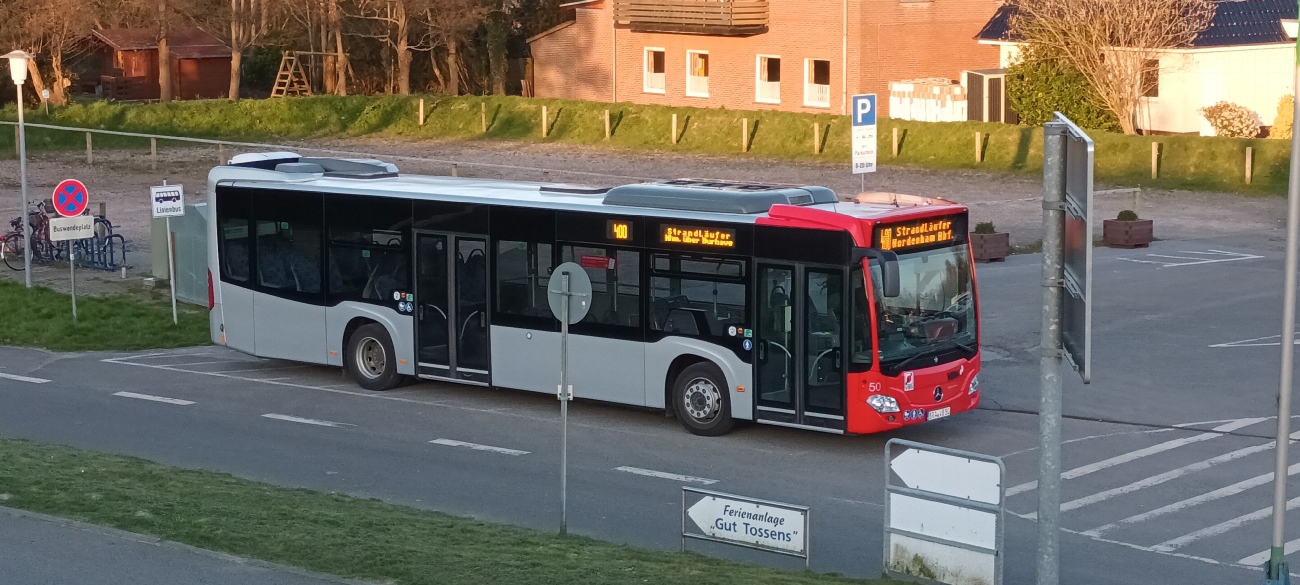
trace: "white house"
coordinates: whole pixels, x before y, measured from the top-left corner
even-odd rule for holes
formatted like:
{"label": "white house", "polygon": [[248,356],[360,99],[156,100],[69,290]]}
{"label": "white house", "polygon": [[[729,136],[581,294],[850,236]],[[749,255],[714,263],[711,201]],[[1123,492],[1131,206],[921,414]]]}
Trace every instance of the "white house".
{"label": "white house", "polygon": [[[1210,135],[1215,133],[1199,110],[1203,107],[1222,101],[1239,104],[1254,112],[1262,126],[1273,125],[1280,97],[1291,93],[1296,55],[1297,5],[1293,0],[1212,0],[1215,4],[1215,15],[1209,26],[1201,32],[1190,47],[1162,51],[1156,63],[1152,63],[1143,86],[1148,88],[1137,127],[1153,132]],[[999,9],[977,36],[978,43],[999,46],[1001,68],[1015,63],[1019,50],[1018,43],[1009,29],[1009,23],[1017,8],[1009,2]]]}

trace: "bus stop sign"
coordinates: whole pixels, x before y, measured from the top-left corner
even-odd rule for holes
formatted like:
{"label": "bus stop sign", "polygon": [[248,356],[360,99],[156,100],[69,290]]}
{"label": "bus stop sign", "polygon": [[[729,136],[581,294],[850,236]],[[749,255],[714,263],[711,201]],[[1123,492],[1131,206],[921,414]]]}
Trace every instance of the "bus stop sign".
{"label": "bus stop sign", "polygon": [[1066,357],[1085,383],[1090,383],[1092,343],[1091,337],[1092,311],[1093,215],[1092,210],[1095,148],[1093,140],[1065,116],[1057,112],[1051,124],[1064,126],[1066,136],[1065,159],[1064,268],[1065,293],[1062,300],[1062,342]]}
{"label": "bus stop sign", "polygon": [[[565,302],[568,302],[568,324],[573,324],[582,320],[587,314],[590,308],[592,296],[592,288],[590,279],[585,270],[579,264],[571,262],[564,262],[554,269],[547,285],[549,306],[556,319],[563,320]],[[564,290],[562,278],[568,276],[568,291]]]}

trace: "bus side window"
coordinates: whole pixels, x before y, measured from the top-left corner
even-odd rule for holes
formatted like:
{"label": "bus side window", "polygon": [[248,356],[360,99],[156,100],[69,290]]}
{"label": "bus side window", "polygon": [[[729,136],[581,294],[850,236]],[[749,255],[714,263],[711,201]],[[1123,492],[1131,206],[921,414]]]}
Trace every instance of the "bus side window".
{"label": "bus side window", "polygon": [[230,280],[240,282],[247,282],[249,278],[249,222],[247,218],[237,217],[221,218],[220,234],[221,238],[220,255],[222,275]]}
{"label": "bus side window", "polygon": [[[592,303],[590,311],[582,322],[633,327],[640,327],[640,253],[632,250],[611,250],[601,247],[569,246],[562,247],[563,261],[582,264],[592,283]],[[612,268],[595,267],[603,264]]]}
{"label": "bus side window", "polygon": [[497,249],[495,264],[496,310],[501,313],[533,317],[550,317],[550,313],[546,288],[552,267],[552,245],[519,241],[500,240],[496,242]]}

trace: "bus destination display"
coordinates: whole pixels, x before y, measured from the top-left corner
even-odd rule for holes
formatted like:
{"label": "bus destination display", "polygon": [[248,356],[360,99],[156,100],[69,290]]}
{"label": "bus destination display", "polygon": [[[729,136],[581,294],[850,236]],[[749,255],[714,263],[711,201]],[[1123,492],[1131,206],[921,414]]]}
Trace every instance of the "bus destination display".
{"label": "bus destination display", "polygon": [[731,249],[735,247],[735,231],[727,229],[706,228],[664,225],[661,232],[661,243],[668,244],[679,244]]}
{"label": "bus destination display", "polygon": [[955,234],[953,217],[942,218],[932,218],[904,223],[883,225],[876,228],[876,238],[879,249],[887,251],[954,242]]}
{"label": "bus destination display", "polygon": [[630,221],[618,220],[607,220],[607,239],[614,241],[632,241],[632,226]]}

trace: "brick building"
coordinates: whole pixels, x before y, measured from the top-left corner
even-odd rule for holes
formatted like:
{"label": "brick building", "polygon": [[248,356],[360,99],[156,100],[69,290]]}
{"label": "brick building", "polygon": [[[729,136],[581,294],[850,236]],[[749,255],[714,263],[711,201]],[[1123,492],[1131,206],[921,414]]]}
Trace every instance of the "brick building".
{"label": "brick building", "polygon": [[532,83],[534,96],[600,101],[743,109],[845,113],[847,95],[877,93],[885,104],[889,81],[925,77],[958,78],[963,70],[995,68],[1000,60],[997,48],[978,44],[974,38],[998,8],[1002,0],[582,0],[566,4],[575,10],[576,18],[529,39],[533,62]]}

